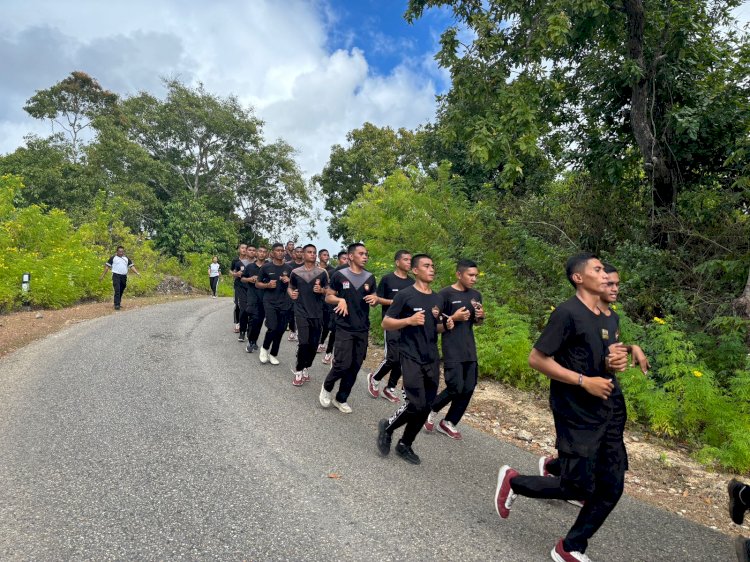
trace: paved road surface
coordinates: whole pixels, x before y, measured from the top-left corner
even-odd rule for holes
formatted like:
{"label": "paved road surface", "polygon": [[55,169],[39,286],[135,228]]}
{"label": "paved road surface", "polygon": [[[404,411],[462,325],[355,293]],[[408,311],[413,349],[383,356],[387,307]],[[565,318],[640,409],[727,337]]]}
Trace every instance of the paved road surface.
{"label": "paved road surface", "polygon": [[[523,561],[548,560],[550,549],[571,523],[577,510],[566,503],[519,499],[508,521],[500,521],[491,505],[498,465],[503,461],[525,471],[534,471],[536,459],[528,453],[467,427],[464,441],[454,442],[441,435],[420,435],[414,446],[424,463],[415,468],[394,455],[380,459],[375,449],[376,422],[393,410],[389,403],[367,397],[362,376],[351,397],[352,416],[318,407],[317,398],[325,369],[317,358],[309,385],[293,388],[289,367],[295,348],[284,340],[281,366],[260,365],[230,333],[231,304],[228,299],[196,299],[128,311],[79,324],[0,360],[0,560],[130,559],[313,560],[480,560]],[[587,551],[594,561],[732,560],[730,538],[625,497]]]}

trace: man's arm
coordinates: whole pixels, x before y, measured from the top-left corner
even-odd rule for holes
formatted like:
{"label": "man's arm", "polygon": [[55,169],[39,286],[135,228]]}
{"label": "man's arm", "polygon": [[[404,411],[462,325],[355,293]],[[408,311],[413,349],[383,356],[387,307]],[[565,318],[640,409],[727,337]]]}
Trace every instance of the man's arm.
{"label": "man's arm", "polygon": [[580,386],[590,394],[603,399],[607,399],[615,386],[610,379],[596,376],[590,377],[563,367],[553,357],[548,356],[533,348],[530,354],[528,362],[530,367],[551,379],[567,384]]}

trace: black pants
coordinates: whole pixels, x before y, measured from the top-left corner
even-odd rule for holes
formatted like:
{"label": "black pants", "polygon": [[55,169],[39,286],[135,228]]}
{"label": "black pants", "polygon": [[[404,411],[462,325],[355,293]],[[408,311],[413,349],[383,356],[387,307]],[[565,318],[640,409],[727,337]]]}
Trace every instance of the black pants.
{"label": "black pants", "polygon": [[336,400],[341,403],[346,402],[356,380],[357,375],[366,356],[368,341],[368,332],[350,332],[337,327],[335,335],[334,363],[325,380],[324,387],[326,391],[331,392],[336,382],[340,380],[339,389],[336,395]]}
{"label": "black pants", "polygon": [[127,283],[127,275],[112,273],[112,280],[114,291],[114,307],[120,307],[122,295],[126,289]]}
{"label": "black pants", "polygon": [[311,367],[316,355],[318,342],[319,342],[322,329],[322,320],[317,318],[308,318],[297,316],[296,323],[298,334],[298,339],[297,362],[295,371],[301,371],[302,369]]}
{"label": "black pants", "polygon": [[217,276],[213,276],[215,277],[209,277],[210,284],[210,288],[213,296],[216,296],[219,277]]}
{"label": "black pants", "polygon": [[249,292],[247,288],[244,287],[237,290],[240,312],[239,313],[239,317],[240,333],[243,334],[248,331],[248,322],[249,318],[248,311],[250,304],[248,299],[253,297]]}
{"label": "black pants", "polygon": [[580,511],[577,518],[564,540],[564,549],[569,552],[574,551],[585,552],[589,540],[601,526],[618,502],[623,492],[624,484],[624,474],[627,468],[627,455],[623,440],[625,416],[624,412],[615,412],[607,426],[594,456],[586,457],[560,452],[557,466],[549,467],[560,472],[560,476],[545,477],[541,476],[517,476],[511,480],[511,486],[514,492],[524,496],[543,499],[584,500],[584,505]]}
{"label": "black pants", "polygon": [[239,293],[240,289],[235,284],[234,289],[234,309],[233,314],[234,320],[234,324],[238,324],[240,321],[240,306]]}
{"label": "black pants", "polygon": [[395,388],[401,376],[401,366],[399,358],[399,349],[400,331],[385,331],[385,356],[374,372],[373,378],[377,381],[382,380],[389,372],[390,374],[387,387],[391,388]]}
{"label": "black pants", "polygon": [[400,440],[407,446],[411,445],[428,417],[430,407],[436,396],[439,380],[439,360],[423,365],[407,357],[401,355],[400,359],[403,379],[403,387],[406,397],[405,401],[388,420],[387,432],[391,434],[401,426],[406,426]]}
{"label": "black pants", "polygon": [[257,343],[265,316],[265,312],[262,300],[262,298],[256,296],[249,304],[248,315],[248,342]]}
{"label": "black pants", "polygon": [[320,342],[321,345],[324,344],[328,335],[333,333],[331,326],[331,315],[334,314],[331,310],[330,305],[324,304],[323,320],[322,327]]}
{"label": "black pants", "polygon": [[289,319],[289,327],[290,331],[295,332],[297,331],[296,322],[296,320],[294,314],[290,314]]}
{"label": "black pants", "polygon": [[265,349],[269,351],[272,356],[277,356],[279,351],[281,341],[287,326],[290,313],[290,310],[281,309],[271,305],[265,305],[265,323],[267,328],[262,346]]}
{"label": "black pants", "polygon": [[451,422],[454,426],[459,423],[469,404],[477,383],[478,364],[475,360],[468,362],[444,362],[444,375],[446,388],[438,394],[431,408],[433,412],[438,412],[450,402],[450,407],[445,417],[446,421]]}

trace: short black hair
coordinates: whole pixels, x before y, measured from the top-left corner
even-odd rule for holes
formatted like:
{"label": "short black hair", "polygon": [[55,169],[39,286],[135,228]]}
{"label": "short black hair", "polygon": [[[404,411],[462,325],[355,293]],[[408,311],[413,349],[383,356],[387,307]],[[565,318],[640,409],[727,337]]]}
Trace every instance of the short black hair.
{"label": "short black hair", "polygon": [[618,269],[614,266],[611,264],[607,263],[603,263],[604,269],[604,270],[607,274],[614,273],[619,273]]}
{"label": "short black hair", "polygon": [[272,251],[278,247],[284,248],[284,246],[282,243],[278,242],[276,243],[274,243],[271,248],[272,250]]}
{"label": "short black hair", "polygon": [[411,255],[411,252],[408,251],[404,249],[401,249],[395,253],[394,260],[394,261],[398,261],[400,259],[405,255]]}
{"label": "short black hair", "polygon": [[346,253],[350,254],[354,252],[358,247],[365,247],[363,243],[357,242],[351,244],[347,247],[347,251]]}
{"label": "short black hair", "polygon": [[265,245],[261,244],[259,245],[258,245],[256,249],[258,250],[261,249],[267,249],[267,247]]}
{"label": "short black hair", "polygon": [[422,253],[420,253],[412,256],[411,267],[414,268],[418,266],[421,260],[425,259],[429,259],[432,260],[432,259],[429,255]]}
{"label": "short black hair", "polygon": [[346,250],[342,250],[338,252],[337,257],[339,259],[344,255],[348,255],[348,253]]}
{"label": "short black hair", "polygon": [[461,259],[457,262],[456,271],[462,273],[470,268],[478,268],[477,264],[473,261],[468,259]]}
{"label": "short black hair", "polygon": [[301,248],[304,251],[306,251],[306,249],[311,247],[316,250],[317,250],[316,246],[314,244],[310,243],[309,243],[305,245]]}
{"label": "short black hair", "polygon": [[301,246],[296,246],[294,249],[295,251],[301,249],[305,249]]}
{"label": "short black hair", "polygon": [[124,251],[124,246],[120,246],[122,245],[118,246],[117,246],[116,250],[118,250],[123,249]]}
{"label": "short black hair", "polygon": [[572,275],[575,273],[580,273],[590,259],[598,259],[598,256],[592,253],[583,252],[585,253],[576,254],[568,258],[566,262],[565,269],[566,277],[575,289],[577,286],[572,279]]}
{"label": "short black hair", "polygon": [[319,257],[323,252],[326,252],[330,254],[328,250],[324,248],[324,249],[319,250],[318,253]]}

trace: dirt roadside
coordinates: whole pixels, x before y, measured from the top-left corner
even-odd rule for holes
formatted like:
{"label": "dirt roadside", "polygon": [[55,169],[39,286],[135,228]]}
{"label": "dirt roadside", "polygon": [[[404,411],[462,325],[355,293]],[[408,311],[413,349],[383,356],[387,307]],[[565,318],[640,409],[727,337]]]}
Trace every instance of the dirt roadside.
{"label": "dirt roadside", "polygon": [[[626,493],[632,496],[729,535],[743,534],[750,536],[750,516],[742,528],[731,523],[727,511],[726,483],[733,475],[729,473],[710,471],[692,459],[690,447],[665,442],[636,428],[629,428],[625,437],[630,460],[630,469],[626,476]],[[466,416],[462,422],[538,455],[554,455],[554,428],[546,397],[523,392],[484,378],[479,384]],[[0,315],[0,358],[34,341],[59,331],[70,325],[109,314],[116,314],[110,302],[95,302],[58,310],[38,310]],[[149,296],[124,300],[124,311],[193,297],[181,294]],[[382,360],[383,348],[372,343],[363,369],[372,369]]]}
{"label": "dirt roadside", "polygon": [[[735,474],[711,471],[692,459],[690,447],[668,443],[636,428],[628,428],[625,435],[630,467],[626,475],[625,493],[629,495],[726,534],[750,536],[750,517],[746,517],[744,526],[732,524],[728,514],[726,484]],[[540,456],[555,455],[554,442],[554,426],[546,395],[534,395],[488,379],[481,379],[468,410],[462,422]],[[363,370],[373,370],[383,358],[383,348],[371,343]],[[502,465],[502,459],[498,459],[498,466]]]}

